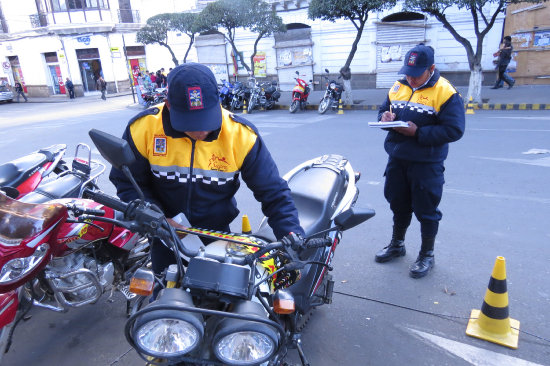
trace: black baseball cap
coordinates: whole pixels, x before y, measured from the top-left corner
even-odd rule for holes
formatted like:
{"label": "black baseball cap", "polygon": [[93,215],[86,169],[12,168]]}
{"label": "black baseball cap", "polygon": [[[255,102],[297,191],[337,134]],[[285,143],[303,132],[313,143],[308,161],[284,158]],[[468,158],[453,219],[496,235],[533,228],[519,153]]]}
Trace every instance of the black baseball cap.
{"label": "black baseball cap", "polygon": [[401,68],[399,73],[409,76],[416,77],[420,76],[421,74],[434,64],[434,50],[431,46],[427,46],[422,43],[417,45],[407,52],[406,56],[404,60],[404,66]]}
{"label": "black baseball cap", "polygon": [[168,74],[167,82],[168,86],[168,96],[171,127],[180,132],[211,131],[221,128],[222,116],[217,83],[215,76],[209,67],[198,63],[187,63],[176,67]]}

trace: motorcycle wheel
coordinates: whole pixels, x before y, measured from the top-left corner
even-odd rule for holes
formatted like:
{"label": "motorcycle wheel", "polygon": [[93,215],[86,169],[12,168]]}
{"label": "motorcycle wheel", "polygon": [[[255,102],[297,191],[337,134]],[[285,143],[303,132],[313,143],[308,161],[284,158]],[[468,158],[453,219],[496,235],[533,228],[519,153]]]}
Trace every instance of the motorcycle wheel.
{"label": "motorcycle wheel", "polygon": [[252,112],[255,107],[255,101],[251,100],[248,105],[247,108],[247,110],[249,114],[252,113]]}
{"label": "motorcycle wheel", "polygon": [[291,113],[295,113],[297,110],[299,105],[299,101],[297,100],[293,100],[289,108],[289,112]]}
{"label": "motorcycle wheel", "polygon": [[232,100],[230,106],[230,110],[231,112],[235,111],[236,107],[236,101],[234,100]]}
{"label": "motorcycle wheel", "polygon": [[318,112],[321,114],[324,114],[328,109],[331,101],[329,97],[325,97],[320,103],[318,108]]}

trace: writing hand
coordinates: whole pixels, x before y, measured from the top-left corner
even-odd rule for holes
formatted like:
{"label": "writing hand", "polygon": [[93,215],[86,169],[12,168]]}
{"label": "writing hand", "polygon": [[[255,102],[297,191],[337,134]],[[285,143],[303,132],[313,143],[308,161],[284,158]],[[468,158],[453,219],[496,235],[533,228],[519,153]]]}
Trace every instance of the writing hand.
{"label": "writing hand", "polygon": [[382,114],[381,119],[382,122],[387,122],[394,121],[396,117],[396,114],[394,113],[388,112],[390,111],[386,111]]}

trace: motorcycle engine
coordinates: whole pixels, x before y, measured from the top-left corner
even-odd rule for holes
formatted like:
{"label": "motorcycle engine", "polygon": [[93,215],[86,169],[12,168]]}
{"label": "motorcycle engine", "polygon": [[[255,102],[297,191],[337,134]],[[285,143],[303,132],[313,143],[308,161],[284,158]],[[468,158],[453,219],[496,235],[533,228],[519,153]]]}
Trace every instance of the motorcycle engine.
{"label": "motorcycle engine", "polygon": [[[76,302],[83,301],[100,295],[99,291],[103,290],[112,285],[114,280],[114,266],[112,262],[101,264],[94,259],[82,253],[75,253],[66,257],[56,258],[51,261],[46,268],[47,275],[52,281],[53,286],[63,293],[68,300]],[[102,289],[98,289],[89,276],[95,276],[101,285]],[[86,269],[87,274],[77,273],[81,269]],[[76,288],[83,287],[79,289]]]}

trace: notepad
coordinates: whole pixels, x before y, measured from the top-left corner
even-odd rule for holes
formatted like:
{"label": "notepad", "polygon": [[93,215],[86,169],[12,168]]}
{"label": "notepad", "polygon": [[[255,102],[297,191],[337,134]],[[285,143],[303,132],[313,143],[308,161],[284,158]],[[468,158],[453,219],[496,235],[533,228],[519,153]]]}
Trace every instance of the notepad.
{"label": "notepad", "polygon": [[389,121],[387,122],[368,122],[368,126],[371,127],[385,128],[402,127],[408,127],[408,123],[403,121]]}

